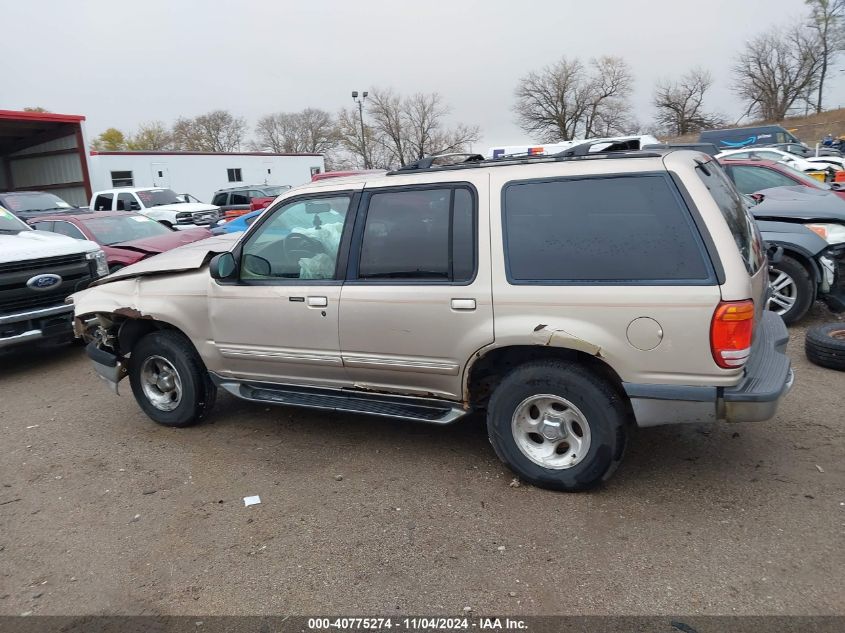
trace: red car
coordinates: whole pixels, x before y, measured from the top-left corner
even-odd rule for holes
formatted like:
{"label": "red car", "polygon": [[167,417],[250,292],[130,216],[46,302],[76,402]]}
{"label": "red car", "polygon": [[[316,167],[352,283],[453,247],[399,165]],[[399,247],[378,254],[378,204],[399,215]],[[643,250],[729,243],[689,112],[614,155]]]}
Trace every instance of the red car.
{"label": "red car", "polygon": [[89,211],[74,209],[72,213],[48,213],[29,219],[28,223],[37,230],[47,230],[79,239],[86,239],[99,243],[106,254],[110,272],[114,272],[124,267],[151,256],[185,244],[201,240],[211,236],[210,230],[203,228],[180,230],[173,230],[152,219],[136,213],[119,211]]}
{"label": "red car", "polygon": [[720,163],[741,193],[750,195],[759,191],[776,187],[801,185],[813,188],[832,191],[841,197],[845,198],[845,190],[841,189],[839,183],[827,184],[789,166],[779,162],[756,159],[719,159]]}

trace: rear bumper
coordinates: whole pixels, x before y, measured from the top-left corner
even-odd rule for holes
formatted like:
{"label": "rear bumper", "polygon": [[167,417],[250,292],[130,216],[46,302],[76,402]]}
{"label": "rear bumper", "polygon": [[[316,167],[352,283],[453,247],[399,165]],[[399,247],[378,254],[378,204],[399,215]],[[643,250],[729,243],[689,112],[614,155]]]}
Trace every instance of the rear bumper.
{"label": "rear bumper", "polygon": [[60,305],[0,315],[0,348],[10,347],[45,339],[63,337],[70,337],[73,332],[72,327],[73,305]]}
{"label": "rear bumper", "polygon": [[752,348],[752,352],[741,379],[737,385],[728,387],[657,385],[624,383],[625,390],[630,399],[637,425],[643,427],[682,423],[697,423],[724,420],[728,422],[746,422],[767,420],[773,417],[781,400],[791,389],[794,377],[786,350],[789,336],[783,321],[778,315],[767,311],[762,316]]}

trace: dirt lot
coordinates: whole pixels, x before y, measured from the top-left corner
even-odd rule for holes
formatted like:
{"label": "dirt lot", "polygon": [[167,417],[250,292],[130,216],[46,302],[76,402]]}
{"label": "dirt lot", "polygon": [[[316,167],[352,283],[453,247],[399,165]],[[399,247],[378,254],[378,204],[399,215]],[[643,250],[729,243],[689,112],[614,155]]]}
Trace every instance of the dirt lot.
{"label": "dirt lot", "polygon": [[[98,381],[79,347],[49,348],[0,356],[0,614],[184,614],[457,613],[469,605],[475,613],[544,614],[840,614],[845,612],[845,421],[842,414],[845,374],[808,365],[803,354],[803,328],[791,331],[796,386],[775,420],[765,423],[653,429],[637,433],[622,468],[605,488],[588,494],[567,495],[511,484],[513,476],[497,461],[478,418],[443,428],[369,418],[255,406],[221,395],[210,423],[184,431],[158,427],[143,416],[130,395],[115,397]],[[243,507],[246,495],[261,495],[260,506]],[[820,306],[810,322],[833,319]]]}

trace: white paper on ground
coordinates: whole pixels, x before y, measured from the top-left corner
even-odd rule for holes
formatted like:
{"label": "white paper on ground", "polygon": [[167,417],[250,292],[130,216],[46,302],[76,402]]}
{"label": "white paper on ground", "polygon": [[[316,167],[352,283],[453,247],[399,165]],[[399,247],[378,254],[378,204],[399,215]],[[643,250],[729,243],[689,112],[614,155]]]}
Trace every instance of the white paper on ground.
{"label": "white paper on ground", "polygon": [[248,496],[243,498],[244,504],[246,506],[256,505],[261,503],[260,497],[257,495],[253,496]]}

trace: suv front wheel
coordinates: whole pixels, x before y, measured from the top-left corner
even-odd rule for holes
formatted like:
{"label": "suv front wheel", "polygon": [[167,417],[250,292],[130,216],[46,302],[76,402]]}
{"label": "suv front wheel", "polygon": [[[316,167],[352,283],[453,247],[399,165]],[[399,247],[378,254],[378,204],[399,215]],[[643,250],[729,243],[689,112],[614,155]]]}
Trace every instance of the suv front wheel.
{"label": "suv front wheel", "polygon": [[161,330],[145,335],[132,350],[129,366],[129,377],[132,390],[138,404],[151,419],[160,424],[173,427],[185,427],[201,421],[209,412],[215,400],[216,389],[202,361],[191,342],[177,331]]}
{"label": "suv front wheel", "polygon": [[489,438],[498,456],[524,480],[540,487],[568,491],[577,491],[592,488],[610,477],[621,460],[626,442],[626,410],[618,393],[605,381],[584,367],[553,361],[543,361],[520,366],[505,376],[492,395],[488,408],[487,422]]}

